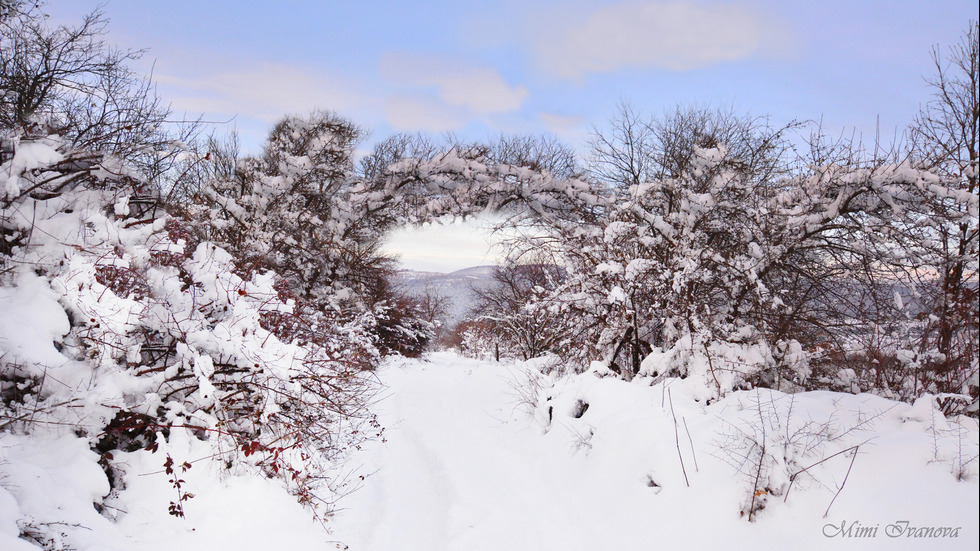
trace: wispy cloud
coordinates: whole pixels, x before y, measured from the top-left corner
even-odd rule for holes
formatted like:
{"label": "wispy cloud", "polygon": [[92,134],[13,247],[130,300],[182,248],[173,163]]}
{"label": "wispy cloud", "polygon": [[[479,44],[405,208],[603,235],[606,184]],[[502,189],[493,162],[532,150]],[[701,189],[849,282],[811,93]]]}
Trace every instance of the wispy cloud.
{"label": "wispy cloud", "polygon": [[536,55],[543,68],[561,77],[578,80],[589,74],[615,72],[626,68],[637,69],[657,68],[678,71],[695,69],[724,61],[747,57],[757,50],[767,29],[762,18],[750,10],[729,4],[696,4],[684,1],[653,1],[649,2],[630,2],[604,6],[586,15],[584,19],[559,31],[545,32],[543,37],[535,42]]}
{"label": "wispy cloud", "polygon": [[502,260],[499,251],[491,245],[492,240],[484,229],[480,221],[470,220],[466,222],[428,225],[420,228],[403,228],[389,235],[383,250],[400,256],[407,267],[414,269],[449,272],[467,267],[497,263]]}
{"label": "wispy cloud", "polygon": [[416,54],[392,53],[384,56],[380,63],[381,74],[396,83],[415,88],[427,88],[435,91],[439,99],[449,105],[464,108],[476,114],[502,113],[518,110],[530,94],[525,86],[509,84],[494,67],[467,64],[457,60],[436,56],[424,56]]}
{"label": "wispy cloud", "polygon": [[388,122],[394,129],[404,131],[419,131],[435,133],[447,132],[461,128],[467,123],[468,117],[464,110],[450,106],[430,98],[422,96],[394,95],[387,98],[384,105],[384,111]]}
{"label": "wispy cloud", "polygon": [[583,117],[575,115],[566,115],[543,112],[538,113],[538,119],[543,126],[559,137],[564,139],[573,138],[578,138],[584,129],[585,121]]}
{"label": "wispy cloud", "polygon": [[361,93],[353,85],[347,86],[339,80],[321,75],[308,68],[274,63],[252,63],[247,67],[231,68],[197,76],[159,74],[155,75],[156,82],[167,89],[167,96],[173,100],[175,109],[225,115],[240,113],[268,122],[274,122],[286,114],[307,112],[317,108],[342,111],[364,109],[372,100]]}

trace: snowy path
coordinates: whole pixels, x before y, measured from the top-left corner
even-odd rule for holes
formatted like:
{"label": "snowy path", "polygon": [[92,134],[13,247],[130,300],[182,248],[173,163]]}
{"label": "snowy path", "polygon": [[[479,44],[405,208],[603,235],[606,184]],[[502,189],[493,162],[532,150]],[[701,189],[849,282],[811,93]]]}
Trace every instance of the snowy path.
{"label": "snowy path", "polygon": [[[348,545],[351,551],[640,551],[663,549],[922,549],[922,541],[881,536],[872,542],[826,537],[827,523],[860,522],[861,525],[886,525],[906,518],[927,526],[963,526],[963,536],[943,541],[933,549],[977,549],[978,532],[976,483],[957,483],[946,467],[929,460],[931,438],[907,406],[872,397],[813,393],[799,399],[795,406],[806,419],[840,418],[864,410],[891,411],[877,422],[873,445],[868,445],[854,466],[846,492],[834,503],[831,518],[822,517],[834,496],[833,480],[843,475],[846,464],[828,462],[809,484],[804,481],[788,503],[774,499],[757,523],[748,523],[737,513],[747,497],[746,481],[719,457],[725,452],[717,446],[719,436],[733,429],[736,396],[707,410],[684,396],[677,386],[673,400],[693,440],[686,450],[690,484],[681,470],[669,413],[665,413],[661,393],[649,386],[581,376],[551,402],[554,417],[547,433],[541,423],[515,410],[516,392],[511,381],[522,376],[518,366],[470,360],[449,353],[434,354],[428,360],[389,365],[380,371],[387,396],[378,405],[379,421],[386,427],[386,442],[371,442],[352,459],[359,473],[367,474],[362,487],[339,502],[340,511],[332,520],[333,538]],[[579,397],[592,405],[580,419],[571,414]],[[696,448],[700,469],[692,469],[687,449]]]}
{"label": "snowy path", "polygon": [[505,421],[512,416],[514,398],[507,368],[448,355],[434,355],[432,363],[389,369],[383,375],[390,392],[380,408],[381,423],[387,428],[387,444],[374,443],[365,455],[377,470],[356,493],[340,505],[346,509],[336,520],[338,536],[355,550],[402,550],[599,549],[600,534],[586,514],[589,507],[558,479],[546,456],[539,453],[541,435],[526,423]]}

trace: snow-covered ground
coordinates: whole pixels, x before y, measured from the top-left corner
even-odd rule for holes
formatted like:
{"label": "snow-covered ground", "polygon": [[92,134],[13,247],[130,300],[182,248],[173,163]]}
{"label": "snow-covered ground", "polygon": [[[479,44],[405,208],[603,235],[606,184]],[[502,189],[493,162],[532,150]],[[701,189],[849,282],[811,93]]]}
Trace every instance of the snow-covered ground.
{"label": "snow-covered ground", "polygon": [[[118,498],[110,500],[103,517],[93,507],[110,489],[98,462],[98,457],[83,440],[65,436],[58,438],[35,438],[0,433],[0,551],[74,550],[89,551],[211,550],[332,549],[331,539],[303,508],[275,482],[259,478],[226,476],[205,453],[205,446],[179,437],[154,454],[139,452],[128,455],[128,486]],[[186,520],[168,515],[168,503],[176,497],[162,466],[168,452],[180,461],[191,460],[195,466],[181,476],[186,491],[194,492],[195,498],[185,502]],[[116,517],[116,524],[106,517]]]}
{"label": "snow-covered ground", "polygon": [[[978,497],[975,461],[968,469],[972,480],[958,482],[951,473],[961,452],[972,456],[977,450],[977,425],[974,421],[947,422],[924,401],[914,407],[873,397],[811,392],[793,397],[767,391],[738,393],[706,408],[688,398],[681,380],[665,386],[601,378],[588,374],[557,382],[526,372],[528,366],[484,363],[441,352],[425,362],[408,361],[390,365],[381,372],[390,394],[380,405],[381,422],[388,427],[385,442],[374,442],[357,457],[366,475],[362,488],[341,502],[341,510],[332,523],[337,538],[356,550],[496,550],[799,549],[977,549],[978,537]],[[752,524],[739,514],[750,498],[756,471],[750,461],[738,474],[730,459],[745,451],[744,434],[761,434],[752,426],[762,413],[771,455],[791,456],[804,467],[841,450],[861,443],[849,475],[850,453],[839,455],[799,476],[787,499],[761,493],[767,504]],[[959,527],[956,537],[910,538],[908,527]],[[539,384],[540,407],[530,409],[515,385],[530,378]],[[772,487],[782,483],[777,464],[766,462]],[[844,476],[847,481],[825,519],[824,514]],[[691,484],[685,484],[678,446]],[[810,447],[791,449],[804,439]],[[676,438],[673,418],[680,420]]]}
{"label": "snow-covered ground", "polygon": [[[340,500],[327,534],[275,481],[227,474],[218,462],[202,456],[210,448],[177,430],[155,455],[142,450],[116,458],[127,465],[126,489],[107,503],[113,507],[100,516],[92,506],[109,488],[87,442],[64,431],[60,436],[42,437],[0,433],[0,550],[73,549],[111,550],[148,549],[350,549],[356,551],[518,550],[777,549],[976,549],[978,545],[977,423],[969,419],[945,420],[925,399],[912,406],[869,396],[817,392],[791,396],[765,390],[735,393],[707,407],[692,399],[685,381],[622,380],[601,377],[601,370],[563,379],[540,374],[541,361],[524,364],[482,362],[438,352],[425,360],[392,360],[378,373],[388,389],[377,407],[386,437],[363,446],[345,469],[359,487]],[[196,497],[186,502],[186,520],[167,515],[167,503],[176,496],[162,465],[167,453],[194,466],[180,476]],[[765,502],[754,523],[739,512]],[[801,474],[789,489],[788,474],[830,457]],[[945,528],[925,538],[910,528]],[[955,479],[962,466],[967,481]],[[32,533],[34,542],[17,538]]]}

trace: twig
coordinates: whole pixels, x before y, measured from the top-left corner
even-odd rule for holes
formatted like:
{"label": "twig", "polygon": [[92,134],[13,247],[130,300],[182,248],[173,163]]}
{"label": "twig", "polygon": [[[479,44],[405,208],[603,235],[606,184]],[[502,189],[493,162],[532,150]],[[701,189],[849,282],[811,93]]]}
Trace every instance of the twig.
{"label": "twig", "polygon": [[860,444],[845,449],[831,455],[804,468],[794,473],[790,477],[790,484],[784,497],[784,503],[786,501],[795,481],[796,477],[812,468],[829,460],[839,455],[845,454],[849,451],[854,450],[856,452],[860,446]]}
{"label": "twig", "polygon": [[843,480],[837,492],[834,497],[831,501],[823,517],[823,518],[827,518],[829,511],[833,504],[845,485],[852,468],[857,455],[857,447],[855,447],[851,462]]}
{"label": "twig", "polygon": [[758,489],[759,483],[761,476],[762,467],[766,453],[765,440],[763,440],[763,444],[761,447],[760,457],[757,466],[757,471],[753,485],[752,495],[749,510],[749,522],[753,521],[755,516],[755,506],[754,506],[756,499],[760,493]]}
{"label": "twig", "polygon": [[674,423],[675,435],[675,442],[678,455],[687,487],[691,487],[689,481],[682,455],[679,442],[679,433],[677,420],[675,415],[670,391],[668,390],[667,394],[671,409],[671,411]]}
{"label": "twig", "polygon": [[693,445],[693,441],[690,434],[687,423],[686,422],[686,418],[682,417],[682,419],[689,441],[690,446],[692,451],[692,456],[695,464],[696,472],[699,472],[699,468],[698,463],[696,457],[695,449]]}
{"label": "twig", "polygon": [[710,372],[718,388],[719,396],[723,395],[722,388],[721,384],[716,375],[712,360],[710,351],[707,342],[702,343],[704,346],[706,357],[708,361],[709,367]]}
{"label": "twig", "polygon": [[753,521],[755,516],[755,501],[759,494],[759,482],[761,478],[761,473],[766,454],[766,425],[765,420],[762,415],[761,406],[761,401],[757,388],[756,395],[756,403],[760,421],[760,426],[762,433],[762,439],[760,455],[757,466],[757,471],[754,482],[753,487],[749,510],[749,522]]}

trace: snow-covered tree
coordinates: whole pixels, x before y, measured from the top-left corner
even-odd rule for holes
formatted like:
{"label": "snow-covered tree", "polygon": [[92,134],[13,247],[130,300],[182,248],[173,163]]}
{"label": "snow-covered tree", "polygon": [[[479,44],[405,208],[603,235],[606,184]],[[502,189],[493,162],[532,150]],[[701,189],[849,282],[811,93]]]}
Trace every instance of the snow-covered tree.
{"label": "snow-covered tree", "polygon": [[[550,352],[556,352],[567,346],[569,340],[565,334],[570,320],[559,319],[559,313],[540,305],[539,300],[555,290],[565,276],[558,267],[552,264],[509,264],[498,268],[493,273],[493,284],[487,288],[475,290],[477,301],[473,309],[473,319],[479,322],[479,330],[492,336],[490,344],[495,354],[528,360]],[[469,340],[475,340],[475,333]],[[471,341],[470,348],[476,344]]]}
{"label": "snow-covered tree", "polygon": [[[262,157],[238,159],[196,193],[197,203],[187,207],[202,238],[216,241],[234,253],[239,271],[244,274],[272,271],[284,278],[283,287],[297,300],[297,314],[307,320],[302,325],[326,330],[342,327],[378,344],[356,354],[366,367],[374,364],[379,350],[417,354],[432,335],[431,329],[403,311],[408,304],[398,296],[390,282],[394,276],[394,261],[378,252],[385,225],[383,209],[368,213],[352,194],[364,181],[354,173],[353,151],[362,132],[356,126],[330,113],[316,112],[307,117],[287,117],[273,129]],[[280,320],[269,320],[278,327]],[[311,333],[306,340],[317,338]]]}
{"label": "snow-covered tree", "polygon": [[[897,323],[896,286],[923,261],[923,241],[913,240],[905,229],[945,216],[927,208],[930,196],[954,197],[968,213],[971,200],[956,195],[948,178],[892,158],[875,158],[846,143],[827,146],[815,140],[809,158],[794,157],[783,134],[794,127],[773,130],[757,120],[701,111],[679,111],[661,122],[642,125],[630,111],[619,121],[615,139],[605,138],[593,158],[593,176],[633,175],[605,184],[610,192],[599,201],[578,203],[579,217],[539,217],[537,229],[514,241],[517,248],[550,256],[567,274],[567,279],[547,297],[535,297],[531,302],[556,312],[575,312],[566,331],[581,338],[572,349],[581,367],[598,358],[626,377],[663,370],[683,376],[697,375],[718,394],[745,385],[826,384],[810,375],[815,364],[840,370],[865,336],[879,334],[889,319]],[[642,137],[642,157],[635,151],[619,156],[609,148],[627,146],[625,137]],[[922,392],[913,375],[905,372],[902,384]],[[665,354],[665,361],[643,361]],[[736,144],[730,150],[721,138]]]}
{"label": "snow-covered tree", "polygon": [[135,71],[131,66],[142,54],[140,50],[118,49],[104,42],[108,21],[99,9],[84,16],[78,25],[51,26],[42,8],[31,2],[15,2],[5,9],[5,17],[0,23],[0,126],[9,129],[8,140],[23,136],[60,135],[72,147],[94,153],[110,153],[126,161],[127,169],[139,175],[142,180],[158,185],[168,180],[167,172],[183,149],[180,144],[197,132],[197,124],[178,125],[168,122],[170,110],[156,93],[152,82]]}
{"label": "snow-covered tree", "polygon": [[928,322],[924,324],[917,353],[927,359],[923,365],[946,391],[961,392],[969,386],[980,386],[978,379],[977,320],[980,313],[978,306],[978,219],[977,215],[978,179],[980,170],[980,35],[977,22],[973,20],[958,43],[951,46],[945,54],[938,47],[931,52],[936,72],[927,81],[933,93],[931,100],[922,108],[910,130],[913,159],[939,172],[950,185],[933,189],[928,197],[929,212],[918,220],[922,248],[917,287],[929,313]]}
{"label": "snow-covered tree", "polygon": [[[640,371],[642,361],[656,346],[670,346],[683,335],[706,339],[756,340],[758,307],[774,300],[759,282],[758,274],[772,231],[773,219],[764,214],[763,204],[779,191],[776,178],[784,163],[782,130],[772,130],[755,120],[701,111],[678,112],[662,124],[642,124],[631,110],[618,119],[611,138],[599,135],[592,160],[594,176],[615,178],[602,182],[612,193],[598,211],[590,204],[581,204],[582,219],[551,224],[540,234],[530,234],[523,247],[546,247],[568,273],[568,279],[552,296],[550,308],[577,312],[574,334],[581,338],[576,350],[593,350],[579,361],[601,358],[629,379]],[[739,156],[730,153],[720,140],[724,136],[740,146]],[[625,153],[618,147],[635,148]]]}
{"label": "snow-covered tree", "polygon": [[[199,186],[203,208],[225,208],[222,216],[191,218],[192,204],[168,205],[169,184],[154,180],[156,161],[178,153],[197,163],[212,162],[208,154],[195,154],[148,118],[159,115],[148,84],[131,80],[126,64],[136,54],[115,52],[100,40],[105,20],[95,13],[78,26],[48,30],[40,10],[6,16],[2,22],[0,134],[0,292],[10,305],[34,304],[15,340],[0,340],[0,411],[4,430],[66,432],[89,438],[111,480],[125,476],[119,454],[155,449],[176,430],[207,442],[230,470],[257,470],[280,479],[302,500],[313,504],[330,492],[326,470],[372,420],[367,407],[374,384],[363,370],[378,358],[377,328],[386,318],[371,309],[327,310],[330,300],[356,302],[382,274],[352,274],[344,255],[370,263],[383,262],[359,227],[343,233],[343,208],[336,209],[331,195],[348,183],[354,127],[332,118],[286,121],[274,131],[266,158],[227,164],[198,174],[241,176],[238,193],[217,194],[222,186]],[[314,248],[322,235],[343,237],[361,249]],[[316,270],[335,270],[320,279]]]}

